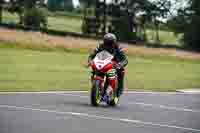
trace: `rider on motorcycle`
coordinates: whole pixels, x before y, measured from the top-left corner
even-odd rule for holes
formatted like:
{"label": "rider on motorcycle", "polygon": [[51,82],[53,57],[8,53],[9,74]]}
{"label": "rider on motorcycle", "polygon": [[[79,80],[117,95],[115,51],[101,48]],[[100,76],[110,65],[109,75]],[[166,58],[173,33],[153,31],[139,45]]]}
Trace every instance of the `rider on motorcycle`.
{"label": "rider on motorcycle", "polygon": [[108,74],[108,76],[112,76],[117,74],[118,79],[117,96],[118,97],[120,97],[122,95],[124,88],[124,73],[125,75],[124,69],[128,62],[127,58],[123,50],[119,45],[117,42],[117,39],[115,35],[111,33],[107,33],[103,38],[103,43],[98,45],[96,49],[90,54],[88,59],[88,63],[91,64],[92,61],[96,55],[98,53],[104,50],[108,51],[109,52],[113,55],[114,55],[114,61],[118,62],[117,63],[115,66],[115,70]]}

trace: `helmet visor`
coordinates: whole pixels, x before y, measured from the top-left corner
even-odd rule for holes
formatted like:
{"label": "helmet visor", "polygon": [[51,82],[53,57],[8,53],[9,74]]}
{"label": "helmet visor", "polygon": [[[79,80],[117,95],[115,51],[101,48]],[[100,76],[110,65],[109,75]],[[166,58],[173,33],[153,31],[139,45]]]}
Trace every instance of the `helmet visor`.
{"label": "helmet visor", "polygon": [[104,45],[108,48],[112,48],[114,45],[114,41],[112,40],[104,39]]}

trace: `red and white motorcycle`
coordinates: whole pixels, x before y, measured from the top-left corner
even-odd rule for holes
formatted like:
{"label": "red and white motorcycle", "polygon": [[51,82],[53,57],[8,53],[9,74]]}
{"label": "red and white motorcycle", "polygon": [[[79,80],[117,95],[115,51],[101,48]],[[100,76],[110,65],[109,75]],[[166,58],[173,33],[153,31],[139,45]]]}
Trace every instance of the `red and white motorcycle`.
{"label": "red and white motorcycle", "polygon": [[[92,69],[92,75],[91,79],[92,83],[91,94],[91,104],[94,106],[100,106],[98,105],[102,102],[106,102],[106,103],[111,106],[115,106],[117,105],[119,100],[117,96],[116,97],[117,81],[117,75],[115,71],[113,71],[115,67],[114,67],[116,63],[113,59],[114,59],[114,56],[107,51],[103,51],[97,54],[90,65],[90,66]],[[110,74],[112,75],[109,75]]]}

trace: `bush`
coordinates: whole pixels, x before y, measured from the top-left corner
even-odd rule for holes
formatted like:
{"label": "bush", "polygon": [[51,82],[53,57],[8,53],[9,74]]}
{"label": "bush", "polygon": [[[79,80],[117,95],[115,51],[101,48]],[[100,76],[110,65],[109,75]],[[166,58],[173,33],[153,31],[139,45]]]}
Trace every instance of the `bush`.
{"label": "bush", "polygon": [[84,9],[83,9],[79,7],[78,7],[74,9],[74,12],[78,14],[83,14],[84,13]]}
{"label": "bush", "polygon": [[123,17],[118,18],[120,19],[114,20],[112,22],[112,27],[113,27],[111,31],[115,33],[118,37],[119,38],[121,39],[119,40],[135,40],[136,38],[136,34],[132,32],[131,31],[129,26],[129,22],[127,16],[123,16]]}
{"label": "bush", "polygon": [[22,20],[24,26],[29,28],[34,29],[47,28],[47,12],[46,10],[41,8],[34,7],[30,9],[26,9],[25,8],[24,13]]}
{"label": "bush", "polygon": [[198,51],[200,51],[200,36],[199,38],[200,32],[200,27],[199,29],[200,21],[200,1],[198,0],[192,0],[189,2],[189,6],[185,9],[180,9],[177,15],[178,16],[175,16],[168,22],[170,26],[174,31],[177,34],[183,34],[183,36],[182,40],[181,40],[186,48],[192,49]]}
{"label": "bush", "polygon": [[186,31],[184,34],[183,39],[184,45],[189,48],[200,51],[200,36],[199,38],[200,32],[199,26],[200,24],[200,16],[194,16],[192,19],[191,23],[187,26]]}

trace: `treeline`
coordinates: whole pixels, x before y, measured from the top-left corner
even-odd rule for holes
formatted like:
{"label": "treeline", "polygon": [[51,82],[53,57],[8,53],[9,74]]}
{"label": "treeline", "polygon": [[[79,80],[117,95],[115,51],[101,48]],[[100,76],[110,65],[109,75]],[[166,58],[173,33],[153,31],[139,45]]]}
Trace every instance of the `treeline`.
{"label": "treeline", "polygon": [[[146,34],[146,29],[149,25],[157,31],[157,40],[159,40],[159,31],[161,27],[172,30],[175,34],[183,36],[180,41],[185,45],[183,46],[196,50],[200,50],[200,27],[199,29],[200,21],[200,0],[177,0],[177,2],[180,5],[187,2],[186,6],[177,6],[177,12],[172,11],[173,4],[171,0],[156,0],[152,1],[146,0],[125,0],[124,3],[129,10],[129,11],[133,12],[133,18],[137,18],[137,20],[133,20],[138,24],[135,26],[140,26],[143,34]],[[48,14],[48,10],[53,12],[59,10],[66,11],[64,10],[70,11],[74,11],[72,0],[48,0],[46,4],[44,0],[10,0],[8,3],[4,0],[0,0],[0,22],[2,22],[2,17],[3,9],[7,10],[11,13],[16,13],[19,17],[19,25],[26,27],[33,27],[33,29],[43,29],[47,28],[48,21],[47,20]],[[89,5],[90,6],[95,7],[95,0],[79,0],[81,4],[79,8],[80,14],[84,12],[84,8]],[[122,2],[119,0],[114,0],[117,2]],[[165,19],[166,21],[162,21]]]}
{"label": "treeline", "polygon": [[72,0],[48,0],[47,2],[47,6],[50,11],[59,11],[57,10],[65,11],[65,10],[69,11],[73,11],[74,7],[73,2]]}
{"label": "treeline", "polygon": [[47,11],[45,8],[45,1],[43,0],[11,0],[8,2],[4,1],[6,0],[1,0],[0,10],[1,14],[1,23],[2,21],[2,14],[3,10],[7,10],[9,12],[13,14],[17,14],[19,18],[19,20],[18,24],[23,26],[25,27],[29,27],[35,29],[46,28],[47,26]]}
{"label": "treeline", "polygon": [[[3,10],[5,10],[11,13],[12,14],[17,14],[19,19],[19,20],[18,24],[25,27],[29,27],[35,29],[47,28],[48,21],[47,20],[48,14],[53,14],[53,12],[57,11],[67,11],[66,15],[70,13],[68,12],[72,12],[72,15],[76,13],[77,15],[82,13],[83,12],[80,8],[76,8],[75,10],[72,0],[8,0],[0,0],[0,23],[2,23]],[[50,11],[51,13],[48,12]],[[64,12],[62,13],[65,14]]]}
{"label": "treeline", "polygon": [[200,0],[189,0],[187,1],[183,0],[179,0],[179,2],[187,2],[187,6],[183,7],[184,8],[179,8],[177,14],[172,17],[168,22],[169,25],[173,31],[177,34],[181,34],[183,35],[181,41],[184,45],[185,47],[200,51],[200,27],[199,29],[200,23]]}

